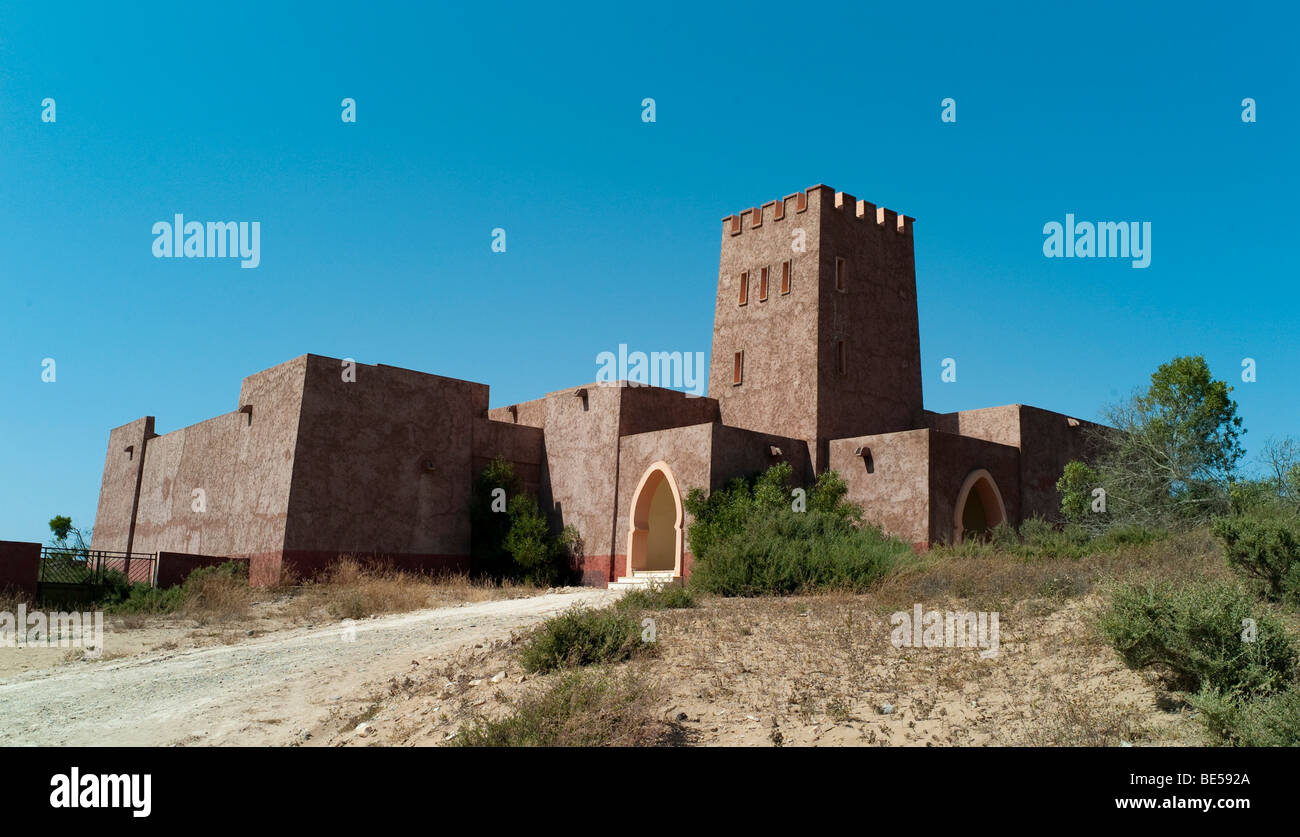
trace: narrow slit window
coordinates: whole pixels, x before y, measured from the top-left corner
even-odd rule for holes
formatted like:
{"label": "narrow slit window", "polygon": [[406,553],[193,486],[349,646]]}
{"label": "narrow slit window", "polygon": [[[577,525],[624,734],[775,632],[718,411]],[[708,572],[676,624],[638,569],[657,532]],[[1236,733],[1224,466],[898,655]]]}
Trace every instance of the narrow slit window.
{"label": "narrow slit window", "polygon": [[761,268],[760,278],[759,297],[760,301],[766,301],[768,297],[769,269],[768,267]]}
{"label": "narrow slit window", "polygon": [[742,306],[747,304],[748,298],[748,291],[749,273],[747,271],[740,274],[739,291],[739,295],[738,304]]}
{"label": "narrow slit window", "polygon": [[846,290],[846,263],[845,258],[837,257],[835,261],[835,282],[836,290],[842,292]]}
{"label": "narrow slit window", "polygon": [[839,374],[843,375],[847,374],[847,365],[846,346],[844,340],[838,340],[836,346],[837,369]]}
{"label": "narrow slit window", "polygon": [[734,356],[733,371],[733,385],[741,385],[743,380],[743,350],[735,352]]}
{"label": "narrow slit window", "polygon": [[791,293],[791,274],[792,272],[790,260],[785,260],[782,265],[781,289],[780,290],[782,295]]}

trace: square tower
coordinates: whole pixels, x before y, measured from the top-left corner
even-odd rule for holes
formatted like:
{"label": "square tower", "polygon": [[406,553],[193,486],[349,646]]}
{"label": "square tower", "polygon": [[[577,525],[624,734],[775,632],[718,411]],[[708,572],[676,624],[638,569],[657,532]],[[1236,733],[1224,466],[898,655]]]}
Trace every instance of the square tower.
{"label": "square tower", "polygon": [[923,426],[919,335],[911,218],[819,185],[724,219],[708,393],[719,402],[722,423],[746,429],[806,439],[817,472],[827,468],[830,439],[915,429]]}

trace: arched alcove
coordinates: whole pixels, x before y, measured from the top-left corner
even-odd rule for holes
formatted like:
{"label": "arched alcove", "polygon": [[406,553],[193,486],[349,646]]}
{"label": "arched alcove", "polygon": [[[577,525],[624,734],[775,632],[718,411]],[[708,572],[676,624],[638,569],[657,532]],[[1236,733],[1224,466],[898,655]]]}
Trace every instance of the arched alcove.
{"label": "arched alcove", "polygon": [[986,534],[1000,524],[1007,521],[1006,509],[997,485],[991,474],[986,469],[977,469],[968,475],[959,491],[954,509],[953,532],[953,543],[960,543],[967,537]]}

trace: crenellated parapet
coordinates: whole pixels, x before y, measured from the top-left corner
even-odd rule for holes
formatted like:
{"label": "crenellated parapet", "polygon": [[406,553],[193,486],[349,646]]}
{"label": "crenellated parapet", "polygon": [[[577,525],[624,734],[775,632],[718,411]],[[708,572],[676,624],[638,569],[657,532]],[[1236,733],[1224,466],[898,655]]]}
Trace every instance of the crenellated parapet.
{"label": "crenellated parapet", "polygon": [[833,202],[828,204],[838,211],[852,214],[863,223],[874,223],[877,227],[891,229],[902,235],[911,235],[914,218],[863,200],[858,200],[848,193],[837,191],[825,185],[819,184],[809,188],[723,218],[724,234],[734,236],[739,235],[745,230],[757,229],[766,224],[780,223],[790,216],[805,212],[809,206],[809,194],[820,192],[823,198],[833,195]]}

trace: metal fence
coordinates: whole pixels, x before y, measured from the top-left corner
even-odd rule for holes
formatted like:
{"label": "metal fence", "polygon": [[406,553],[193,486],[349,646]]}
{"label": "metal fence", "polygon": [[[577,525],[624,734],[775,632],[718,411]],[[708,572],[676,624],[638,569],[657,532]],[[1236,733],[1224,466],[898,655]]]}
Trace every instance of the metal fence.
{"label": "metal fence", "polygon": [[41,551],[40,569],[38,580],[40,584],[103,586],[113,583],[146,583],[152,585],[156,582],[157,555],[151,554],[118,552],[73,548],[43,547]]}

